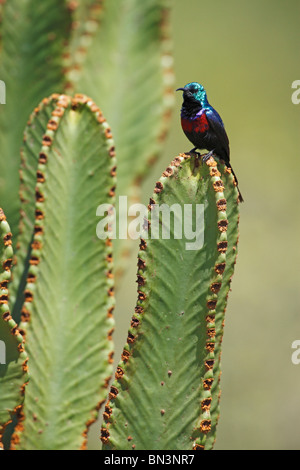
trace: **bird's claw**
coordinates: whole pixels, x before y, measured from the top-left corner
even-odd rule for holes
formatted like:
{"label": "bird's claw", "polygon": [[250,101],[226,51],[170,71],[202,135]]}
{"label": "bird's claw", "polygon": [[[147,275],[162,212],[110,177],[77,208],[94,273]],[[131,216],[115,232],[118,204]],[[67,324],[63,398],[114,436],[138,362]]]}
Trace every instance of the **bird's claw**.
{"label": "bird's claw", "polygon": [[214,154],[214,150],[212,150],[206,154],[205,153],[202,157],[203,162],[207,162],[212,155]]}
{"label": "bird's claw", "polygon": [[196,151],[197,147],[194,147],[193,149],[186,153],[191,154],[196,154],[198,158],[201,158],[201,153]]}

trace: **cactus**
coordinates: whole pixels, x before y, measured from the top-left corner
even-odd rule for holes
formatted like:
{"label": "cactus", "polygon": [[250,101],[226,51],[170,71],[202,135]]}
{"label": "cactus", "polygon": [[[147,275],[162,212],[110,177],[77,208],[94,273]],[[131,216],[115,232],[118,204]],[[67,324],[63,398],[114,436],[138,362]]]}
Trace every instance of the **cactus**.
{"label": "cactus", "polygon": [[50,2],[41,2],[37,0],[7,0],[2,7],[0,70],[0,76],[7,86],[7,94],[6,105],[0,108],[0,139],[2,155],[0,161],[0,199],[14,235],[17,233],[19,206],[18,192],[19,182],[18,172],[19,166],[19,153],[22,142],[23,132],[29,115],[42,99],[54,92],[62,92],[66,82],[63,71],[63,50],[69,34],[71,17],[65,0],[54,0]]}
{"label": "cactus", "polygon": [[[167,0],[92,0],[68,1],[9,0],[0,3],[1,79],[8,82],[7,106],[0,108],[0,202],[12,223],[16,242],[14,259],[10,227],[0,209],[1,298],[0,339],[6,347],[7,364],[0,364],[0,446],[19,450],[86,449],[88,428],[96,420],[101,404],[106,403],[101,434],[104,449],[211,449],[214,443],[219,412],[220,355],[226,303],[237,252],[238,218],[237,192],[232,175],[223,163],[211,157],[204,165],[197,154],[181,155],[175,158],[156,185],[150,204],[138,260],[138,301],[115,378],[107,397],[107,390],[112,372],[113,347],[112,343],[115,277],[123,268],[122,256],[126,248],[122,240],[96,239],[97,205],[115,203],[117,195],[127,195],[131,200],[139,200],[139,185],[160,152],[168,125],[173,99]],[[166,240],[167,226],[162,218],[163,237],[154,232],[159,226],[156,209],[161,204],[174,207],[178,234]],[[19,153],[24,126],[20,173],[21,185],[17,202]],[[17,421],[10,444],[7,428],[15,414]],[[13,258],[12,279],[10,283],[10,264]],[[116,152],[118,160],[118,181],[116,177]],[[19,207],[21,216],[17,224]]]}
{"label": "cactus", "polygon": [[[114,137],[118,151],[118,195],[127,195],[136,199],[140,197],[138,189],[149,168],[159,155],[168,125],[174,96],[172,86],[173,78],[168,27],[168,0],[116,0],[112,2],[105,0],[81,0],[77,2],[62,0],[47,1],[31,0],[9,0],[3,5],[2,36],[2,50],[0,56],[0,76],[9,86],[7,90],[7,106],[0,108],[0,141],[2,152],[0,163],[0,197],[8,218],[11,222],[13,234],[17,234],[19,205],[17,194],[19,161],[17,157],[22,139],[22,135],[28,116],[43,98],[53,93],[84,93],[100,105],[114,132]],[[115,247],[116,253],[127,251],[129,242],[116,240]],[[126,265],[117,254],[117,268],[123,269]],[[132,96],[136,97],[136,105],[132,107]]]}
{"label": "cactus", "polygon": [[24,347],[24,340],[15,322],[11,316],[8,305],[8,286],[11,276],[10,266],[11,267],[13,253],[12,248],[12,235],[4,213],[0,208],[0,261],[1,265],[0,278],[0,346],[1,350],[0,371],[0,388],[1,392],[0,423],[0,449],[3,449],[2,439],[6,426],[11,422],[13,415],[18,414],[24,399],[24,393],[28,378],[27,364],[28,360]]}
{"label": "cactus", "polygon": [[[88,38],[81,46],[77,54],[73,54],[77,60],[68,62],[68,76],[71,89],[91,96],[102,108],[114,132],[114,137],[118,154],[118,182],[116,195],[127,195],[130,202],[136,202],[140,200],[139,187],[149,169],[159,156],[168,127],[174,96],[172,87],[174,80],[172,68],[172,60],[168,26],[169,0],[116,0],[103,2],[103,6],[91,10],[91,20],[87,22]],[[133,246],[130,239],[124,240],[115,239],[114,246],[116,265],[116,275],[122,272],[127,266],[127,254]],[[92,26],[97,20],[101,24],[98,29]],[[105,44],[105,47],[99,48],[99,44]]]}
{"label": "cactus", "polygon": [[[118,365],[104,413],[104,422],[101,432],[104,449],[144,449],[153,450],[157,449],[174,450],[213,448],[218,412],[220,364],[220,355],[225,308],[237,252],[238,226],[238,195],[233,176],[224,164],[218,163],[211,157],[203,166],[195,153],[191,156],[183,154],[175,158],[156,185],[149,207],[146,238],[142,238],[138,258],[138,298],[121,361]],[[189,204],[193,209],[194,222],[196,214],[196,205],[204,208],[204,218],[198,230],[199,244],[191,248],[188,234],[176,239],[175,223],[171,227],[171,240],[153,237],[154,208],[163,204],[178,209],[173,218],[182,229],[183,214]],[[166,229],[166,219],[161,218],[161,226]],[[202,247],[201,229],[205,239]],[[191,220],[186,217],[184,225]]]}
{"label": "cactus", "polygon": [[18,249],[16,253],[16,260],[13,267],[13,279],[10,288],[10,306],[12,310],[14,318],[19,322],[21,318],[21,312],[24,301],[24,292],[28,271],[32,237],[34,231],[36,203],[36,193],[37,173],[39,161],[46,162],[46,157],[40,156],[41,144],[49,121],[51,120],[52,114],[55,110],[58,99],[58,95],[54,95],[49,98],[44,99],[35,109],[29,119],[24,132],[23,141],[23,146],[21,150],[21,165],[19,173],[21,181],[21,185],[19,193],[22,209],[19,224],[18,245]]}
{"label": "cactus", "polygon": [[[114,201],[115,167],[114,147],[110,129],[98,107],[86,96],[67,97],[55,95],[41,104],[34,112],[28,126],[23,154],[21,191],[23,220],[28,219],[33,227],[33,235],[27,272],[20,328],[24,331],[31,371],[31,379],[26,391],[26,400],[21,419],[13,438],[14,446],[20,449],[67,449],[85,447],[87,428],[95,419],[100,402],[104,400],[109,378],[112,372],[112,349],[111,334],[114,324],[111,314],[114,306],[111,245],[104,240],[97,240],[94,226],[95,212],[98,202],[109,203]],[[53,110],[36,152],[39,142],[29,138],[32,130],[43,124],[43,116],[49,114],[48,106]],[[35,191],[36,204],[34,211],[26,196]],[[20,252],[27,242],[20,229]],[[37,174],[35,183],[32,174]]]}
{"label": "cactus", "polygon": [[[166,133],[166,126],[174,98],[173,87],[172,58],[170,54],[170,44],[168,28],[168,0],[117,0],[112,2],[102,2],[104,7],[94,10],[94,23],[98,17],[100,27],[89,34],[89,42],[80,48],[79,63],[70,63],[68,74],[73,91],[79,91],[92,97],[97,103],[101,102],[103,111],[113,129],[118,153],[118,194],[128,194],[128,188],[142,178],[149,167],[149,158],[152,162],[161,150],[160,142]],[[101,49],[98,44],[106,44]]]}

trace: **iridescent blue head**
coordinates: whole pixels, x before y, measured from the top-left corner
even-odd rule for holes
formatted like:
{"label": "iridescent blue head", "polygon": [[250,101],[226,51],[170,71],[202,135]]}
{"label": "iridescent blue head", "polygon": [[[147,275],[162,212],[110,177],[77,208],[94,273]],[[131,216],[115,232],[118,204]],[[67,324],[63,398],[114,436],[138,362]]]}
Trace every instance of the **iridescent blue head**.
{"label": "iridescent blue head", "polygon": [[201,105],[201,107],[205,106],[208,104],[206,92],[203,86],[197,82],[192,82],[187,84],[184,88],[178,88],[176,91],[180,90],[184,92],[183,93],[184,104],[190,104]]}

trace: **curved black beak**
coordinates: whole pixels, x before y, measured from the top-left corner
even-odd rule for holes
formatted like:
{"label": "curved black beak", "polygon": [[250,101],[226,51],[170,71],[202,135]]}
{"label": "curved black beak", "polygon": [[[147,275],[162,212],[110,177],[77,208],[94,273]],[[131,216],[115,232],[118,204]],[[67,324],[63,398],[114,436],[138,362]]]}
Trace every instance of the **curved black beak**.
{"label": "curved black beak", "polygon": [[185,89],[183,88],[179,88],[175,90],[178,91],[183,91],[184,93]]}

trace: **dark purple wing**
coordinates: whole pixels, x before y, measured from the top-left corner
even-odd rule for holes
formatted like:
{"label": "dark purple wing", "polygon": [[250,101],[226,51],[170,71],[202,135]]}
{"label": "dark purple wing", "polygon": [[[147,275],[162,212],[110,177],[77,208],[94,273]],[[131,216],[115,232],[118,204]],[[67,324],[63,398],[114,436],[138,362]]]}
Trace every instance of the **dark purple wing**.
{"label": "dark purple wing", "polygon": [[226,161],[225,162],[229,163],[230,153],[229,144],[229,140],[222,120],[219,114],[214,108],[210,107],[210,108],[206,110],[206,116],[209,124],[212,131],[215,135],[217,143],[215,149],[217,154],[222,158]]}

